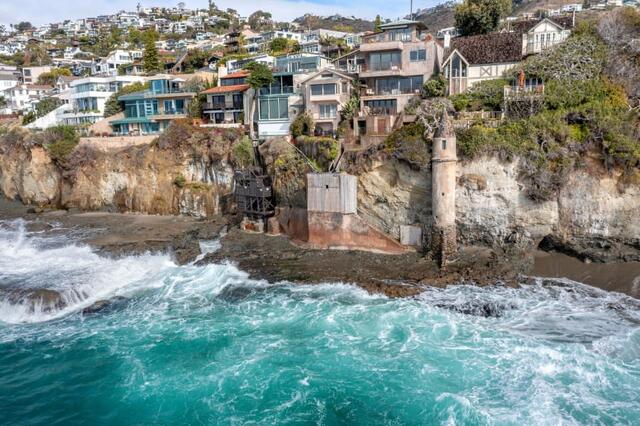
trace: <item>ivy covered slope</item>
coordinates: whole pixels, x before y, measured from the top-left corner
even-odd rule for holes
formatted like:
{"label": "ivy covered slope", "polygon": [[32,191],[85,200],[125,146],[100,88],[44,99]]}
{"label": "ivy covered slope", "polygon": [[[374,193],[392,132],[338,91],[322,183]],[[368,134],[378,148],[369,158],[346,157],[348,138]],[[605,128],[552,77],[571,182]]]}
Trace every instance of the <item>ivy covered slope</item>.
{"label": "ivy covered slope", "polygon": [[[521,158],[521,177],[531,198],[542,201],[551,198],[566,180],[566,176],[572,169],[599,163],[609,170],[615,167],[622,170],[622,181],[640,183],[640,123],[638,109],[640,101],[640,79],[638,67],[640,63],[640,48],[634,42],[640,35],[640,13],[630,8],[620,8],[596,23],[582,23],[566,42],[554,49],[530,58],[523,63],[522,69],[527,77],[540,77],[545,85],[541,104],[534,115],[523,118],[506,119],[495,126],[480,122],[458,132],[458,148],[463,159],[472,159],[487,154],[497,154],[501,159]],[[454,106],[459,110],[492,109],[503,103],[501,87],[506,81],[492,81],[476,86],[470,93],[452,98]],[[515,69],[512,78],[516,78],[521,69]]]}

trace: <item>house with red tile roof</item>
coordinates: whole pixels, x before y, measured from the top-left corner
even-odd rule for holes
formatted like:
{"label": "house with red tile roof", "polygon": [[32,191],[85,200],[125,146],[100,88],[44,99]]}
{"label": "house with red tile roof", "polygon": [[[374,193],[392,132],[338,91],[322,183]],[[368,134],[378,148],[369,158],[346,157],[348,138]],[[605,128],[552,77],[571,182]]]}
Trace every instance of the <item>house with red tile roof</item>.
{"label": "house with red tile roof", "polygon": [[201,92],[206,96],[207,100],[203,107],[203,116],[210,124],[225,127],[236,127],[249,124],[250,106],[253,90],[245,81],[249,74],[249,71],[241,70],[219,78],[219,86]]}

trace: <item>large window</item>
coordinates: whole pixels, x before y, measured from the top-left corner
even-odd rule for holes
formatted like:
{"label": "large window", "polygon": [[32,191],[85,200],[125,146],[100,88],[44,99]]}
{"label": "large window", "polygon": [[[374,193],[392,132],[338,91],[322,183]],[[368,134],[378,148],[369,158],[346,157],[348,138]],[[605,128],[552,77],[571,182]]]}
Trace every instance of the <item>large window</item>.
{"label": "large window", "polygon": [[241,77],[237,78],[225,78],[221,79],[221,86],[229,86],[236,85],[245,84],[245,77]]}
{"label": "large window", "polygon": [[410,51],[410,61],[414,62],[419,61],[425,61],[426,59],[426,50],[424,49],[418,49],[420,50],[416,50]]}
{"label": "large window", "polygon": [[336,94],[336,90],[337,90],[335,82],[330,84],[319,84],[311,85],[311,93],[313,96],[326,95],[332,95]]}
{"label": "large window", "polygon": [[370,53],[369,60],[371,71],[376,71],[389,70],[393,67],[401,68],[401,52],[397,51],[392,52]]}
{"label": "large window", "polygon": [[372,115],[395,115],[397,112],[397,108],[396,99],[390,100],[378,100],[366,101],[365,105],[369,110]]}
{"label": "large window", "polygon": [[388,33],[388,39],[391,41],[410,41],[412,40],[411,36],[411,32],[412,32],[410,28],[405,28],[407,29],[402,29],[390,31]]}
{"label": "large window", "polygon": [[335,104],[320,104],[319,107],[319,112],[320,118],[335,118],[337,115],[337,105]]}
{"label": "large window", "polygon": [[260,120],[288,120],[288,98],[276,98],[274,99],[261,99],[259,103],[259,116]]}
{"label": "large window", "polygon": [[398,77],[380,78],[375,80],[375,93],[379,95],[410,94],[420,90],[423,84],[423,76],[419,75],[420,76],[402,77]]}

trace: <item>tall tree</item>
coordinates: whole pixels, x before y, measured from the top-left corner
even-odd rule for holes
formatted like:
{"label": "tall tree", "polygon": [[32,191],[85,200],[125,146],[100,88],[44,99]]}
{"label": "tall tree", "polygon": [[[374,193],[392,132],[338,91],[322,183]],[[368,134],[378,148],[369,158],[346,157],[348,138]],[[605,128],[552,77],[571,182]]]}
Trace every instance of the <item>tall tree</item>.
{"label": "tall tree", "polygon": [[380,16],[381,15],[377,15],[374,22],[374,32],[380,32],[381,30],[382,20]]}
{"label": "tall tree", "polygon": [[508,16],[512,9],[512,0],[463,0],[465,1],[457,6],[454,13],[456,26],[461,35],[465,36],[483,34],[488,33],[497,29],[502,19]]}
{"label": "tall tree", "polygon": [[158,50],[155,44],[155,37],[151,36],[147,36],[145,42],[144,46],[143,59],[143,64],[144,70],[148,73],[154,73],[162,71],[162,66],[160,62]]}
{"label": "tall tree", "polygon": [[273,74],[270,68],[264,64],[255,62],[251,62],[245,66],[246,70],[250,71],[250,75],[246,78],[246,82],[253,90],[253,99],[250,110],[250,136],[253,141],[255,139],[254,118],[258,96],[258,91],[262,88],[270,85],[274,80]]}

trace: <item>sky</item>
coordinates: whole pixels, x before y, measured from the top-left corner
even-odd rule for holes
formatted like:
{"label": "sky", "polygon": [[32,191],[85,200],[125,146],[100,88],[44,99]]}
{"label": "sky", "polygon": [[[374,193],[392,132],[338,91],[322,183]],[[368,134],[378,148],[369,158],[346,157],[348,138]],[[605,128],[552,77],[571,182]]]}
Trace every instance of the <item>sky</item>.
{"label": "sky", "polygon": [[[312,13],[320,15],[330,15],[337,14],[373,19],[378,13],[384,18],[394,19],[408,14],[410,9],[410,0],[218,0],[214,1],[220,9],[233,8],[237,10],[244,16],[261,9],[272,13],[275,19],[285,21],[291,20],[306,13]],[[66,19],[91,17],[103,14],[111,14],[121,10],[135,11],[138,0],[0,0],[0,23],[8,27],[10,23],[17,23],[21,21],[28,21],[35,25],[62,21]],[[153,6],[173,7],[181,0],[156,0],[141,0],[142,7]],[[441,2],[441,0],[414,0],[414,9],[429,7]],[[183,0],[189,8],[203,8],[207,6],[207,0]]]}

